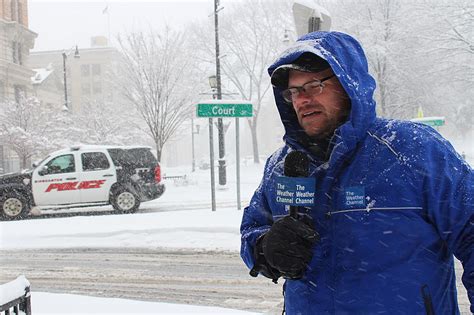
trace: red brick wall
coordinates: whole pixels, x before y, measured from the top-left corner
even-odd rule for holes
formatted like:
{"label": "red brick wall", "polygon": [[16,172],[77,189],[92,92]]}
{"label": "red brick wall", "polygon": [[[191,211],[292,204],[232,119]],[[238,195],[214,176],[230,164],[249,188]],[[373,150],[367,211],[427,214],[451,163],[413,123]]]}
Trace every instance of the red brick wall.
{"label": "red brick wall", "polygon": [[[0,17],[3,19],[8,21],[12,21],[12,0],[0,0]],[[28,28],[28,0],[16,0],[18,4],[19,16],[22,25],[23,25]]]}
{"label": "red brick wall", "polygon": [[0,17],[1,19],[5,19],[5,7],[4,9],[5,4],[5,0],[0,0]]}
{"label": "red brick wall", "polygon": [[28,28],[28,0],[18,0],[20,9],[21,9],[21,12],[20,12],[22,24],[23,25],[27,28]]}
{"label": "red brick wall", "polygon": [[2,17],[4,20],[11,21],[11,1],[9,0],[1,0],[2,2],[3,12]]}

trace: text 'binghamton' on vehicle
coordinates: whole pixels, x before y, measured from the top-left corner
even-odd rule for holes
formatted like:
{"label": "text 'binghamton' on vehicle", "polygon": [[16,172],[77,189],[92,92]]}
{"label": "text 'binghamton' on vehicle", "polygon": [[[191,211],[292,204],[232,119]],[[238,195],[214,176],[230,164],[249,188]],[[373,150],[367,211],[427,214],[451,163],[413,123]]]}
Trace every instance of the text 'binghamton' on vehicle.
{"label": "text 'binghamton' on vehicle", "polygon": [[33,207],[46,208],[68,208],[76,206],[94,206],[111,204],[116,212],[131,213],[137,210],[141,202],[159,198],[165,192],[165,186],[161,181],[161,168],[150,147],[144,146],[103,146],[81,145],[54,152],[49,155],[40,162],[34,165],[32,170],[20,173],[7,174],[0,176],[0,216],[5,220],[21,219],[27,216]]}

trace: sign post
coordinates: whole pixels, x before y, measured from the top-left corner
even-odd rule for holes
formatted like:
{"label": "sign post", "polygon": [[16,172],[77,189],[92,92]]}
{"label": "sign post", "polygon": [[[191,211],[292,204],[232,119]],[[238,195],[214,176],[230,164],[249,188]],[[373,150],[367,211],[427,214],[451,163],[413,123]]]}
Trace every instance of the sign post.
{"label": "sign post", "polygon": [[213,142],[214,144],[213,129],[213,120],[210,116],[209,121],[209,132],[210,152],[210,157],[211,155],[210,162],[211,183],[211,195],[212,211],[216,211],[215,194],[215,178],[214,171],[215,173],[214,166],[214,147]]}
{"label": "sign post", "polygon": [[197,104],[197,117],[204,118],[209,118],[210,147],[211,183],[212,211],[216,211],[215,198],[214,171],[213,167],[214,165],[213,138],[212,127],[212,118],[216,117],[225,118],[234,117],[236,124],[236,178],[237,200],[237,206],[239,211],[241,208],[240,179],[240,147],[239,124],[239,118],[246,117],[253,117],[253,107],[251,101],[225,100],[207,100],[209,101],[204,101]]}

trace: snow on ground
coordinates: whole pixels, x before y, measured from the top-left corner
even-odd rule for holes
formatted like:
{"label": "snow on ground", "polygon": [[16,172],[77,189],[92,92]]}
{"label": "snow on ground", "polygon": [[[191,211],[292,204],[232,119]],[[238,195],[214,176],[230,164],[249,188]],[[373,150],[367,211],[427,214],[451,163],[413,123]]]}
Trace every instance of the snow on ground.
{"label": "snow on ground", "polygon": [[[40,292],[33,292],[31,297],[34,308],[34,315],[65,314],[75,315],[90,314],[152,314],[233,314],[251,315],[256,313],[234,310],[216,307],[195,306],[187,305],[178,305],[174,304],[149,302],[112,298],[103,298],[66,294],[56,294]],[[54,305],[54,309],[50,306]],[[74,310],[71,312],[66,310]]]}
{"label": "snow on ground", "polygon": [[[215,212],[211,211],[210,175],[208,171],[201,170],[187,176],[185,180],[167,180],[167,190],[162,198],[142,204],[138,214],[116,215],[82,216],[28,220],[0,223],[0,249],[53,248],[85,247],[89,248],[112,247],[136,247],[151,248],[158,247],[238,251],[240,246],[240,234],[239,229],[242,213],[236,206],[235,170],[232,166],[228,168],[229,183],[227,190],[216,190],[216,203],[230,205],[224,207],[218,206]],[[35,314],[101,314],[256,314],[247,312],[221,308],[146,302],[121,299],[101,298],[74,295],[37,292],[32,291],[32,300]],[[242,169],[242,209],[248,202],[262,175],[262,165],[250,165]],[[168,176],[181,175],[190,172],[181,168],[166,170]],[[191,210],[181,210],[181,208],[191,207]],[[42,213],[54,213],[50,210]],[[55,304],[54,311],[50,306]],[[109,206],[100,208],[107,210]],[[65,212],[78,211],[73,209]]]}
{"label": "snow on ground", "polygon": [[[255,313],[226,309],[226,308],[185,305],[179,305],[167,303],[148,302],[114,298],[102,298],[68,294],[57,294],[41,292],[31,292],[31,299],[34,306],[34,313],[43,315],[50,314],[102,314],[110,313],[117,314],[237,314],[257,314]],[[3,305],[24,295],[25,287],[31,285],[24,276],[19,276],[16,280],[0,286],[0,305]],[[65,310],[74,310],[71,312]]]}
{"label": "snow on ground", "polygon": [[[167,190],[161,198],[142,204],[138,214],[91,216],[84,216],[17,221],[0,223],[0,249],[90,247],[91,248],[110,247],[136,247],[157,248],[157,247],[238,251],[240,246],[240,234],[239,229],[242,213],[236,207],[235,177],[231,178],[232,167],[228,167],[229,183],[227,190],[216,190],[216,203],[225,203],[226,207],[218,206],[215,212],[211,211],[210,198],[209,171],[200,171],[187,178],[195,183],[184,185],[180,180],[178,187],[170,180],[167,185]],[[242,209],[249,201],[260,180],[262,169],[262,165],[252,165],[242,170]],[[174,174],[181,174],[178,168]],[[180,210],[188,208],[192,210]]]}
{"label": "snow on ground", "polygon": [[157,248],[157,247],[220,250],[238,251],[240,244],[239,228],[242,212],[232,208],[219,209],[214,213],[207,209],[121,215],[87,216],[7,222],[1,222],[0,245],[1,249],[84,247],[91,248],[114,247],[136,247]]}

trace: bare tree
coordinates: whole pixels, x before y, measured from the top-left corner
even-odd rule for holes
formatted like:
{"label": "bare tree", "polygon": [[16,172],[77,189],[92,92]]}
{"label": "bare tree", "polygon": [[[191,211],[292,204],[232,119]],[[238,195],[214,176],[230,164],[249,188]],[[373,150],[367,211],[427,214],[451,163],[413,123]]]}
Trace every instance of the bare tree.
{"label": "bare tree", "polygon": [[429,83],[430,93],[426,95],[426,107],[432,114],[447,116],[447,128],[455,132],[456,136],[464,137],[474,130],[474,106],[472,102],[474,98],[474,91],[472,87],[474,83],[474,2],[467,0],[438,0],[428,1],[417,1],[413,11],[420,17],[418,35],[419,41],[425,48],[420,62],[430,62],[424,64],[425,81]]}
{"label": "bare tree", "polygon": [[267,71],[268,66],[272,64],[285,47],[283,40],[285,29],[292,27],[289,5],[287,2],[268,0],[246,0],[231,8],[224,15],[221,34],[223,46],[222,51],[227,55],[222,60],[223,72],[244,99],[253,101],[254,107],[253,117],[247,119],[251,132],[254,163],[259,163],[259,150],[257,133],[260,114],[265,98],[271,90],[270,80]]}
{"label": "bare tree", "polygon": [[74,137],[81,133],[76,129],[73,122],[67,114],[57,110],[56,108],[43,105],[35,98],[29,98],[21,97],[19,102],[11,102],[7,104],[2,104],[4,111],[0,113],[0,138],[4,144],[18,155],[20,162],[20,167],[23,169],[27,168],[30,160],[35,158],[39,158],[53,150],[58,149],[74,141]]}
{"label": "bare tree", "polygon": [[332,1],[326,1],[323,5],[327,6],[334,19],[333,27],[353,34],[361,40],[368,56],[370,68],[377,81],[376,98],[379,112],[382,116],[398,118],[413,118],[417,108],[421,106],[427,115],[449,115],[453,121],[461,121],[458,116],[466,110],[458,110],[458,106],[464,106],[467,100],[472,99],[473,61],[473,7],[472,0],[424,0],[416,1],[370,0],[362,2],[351,0],[340,0],[337,4]]}
{"label": "bare tree", "polygon": [[[270,97],[271,87],[267,69],[285,48],[283,41],[285,29],[293,29],[289,2],[275,0],[246,0],[227,6],[219,12],[221,65],[223,89],[238,93],[242,99],[249,100],[253,102],[253,117],[247,119],[251,134],[254,163],[259,163],[258,131],[260,114],[265,104],[274,104]],[[213,73],[214,69],[213,59],[215,54],[212,28],[215,26],[210,22],[206,24],[193,25],[194,42],[196,47],[199,47],[201,66],[209,73]]]}
{"label": "bare tree", "polygon": [[416,44],[416,39],[413,35],[410,20],[410,11],[405,2],[393,0],[370,0],[362,2],[351,0],[345,0],[337,5],[331,2],[327,3],[334,18],[334,27],[347,32],[357,37],[364,45],[368,60],[370,69],[376,80],[377,86],[375,94],[378,112],[382,116],[396,118],[411,118],[415,113],[420,94],[414,88],[420,89],[420,83],[413,67],[413,50]]}
{"label": "bare tree", "polygon": [[151,30],[147,33],[141,31],[119,36],[118,40],[124,57],[121,85],[122,90],[125,96],[135,107],[147,126],[147,133],[153,140],[156,147],[158,160],[161,160],[162,149],[165,144],[176,131],[183,121],[189,118],[192,112],[192,101],[196,94],[191,80],[195,61],[190,50],[186,46],[186,41],[183,33],[175,32],[167,27],[161,34]]}
{"label": "bare tree", "polygon": [[124,104],[97,101],[93,101],[83,105],[84,110],[76,115],[76,124],[83,130],[82,134],[81,143],[98,144],[111,144],[120,145],[143,144],[141,138],[146,135],[139,123],[142,122],[135,108]]}
{"label": "bare tree", "polygon": [[[452,1],[442,0],[424,0],[416,2],[413,9],[417,15],[422,16],[423,18],[419,28],[419,39],[431,43],[427,47],[426,52],[436,61],[442,61],[437,68],[444,71],[449,71],[451,76],[449,81],[466,81],[472,85],[474,78],[473,74],[474,68],[473,60],[474,56],[474,2],[467,0],[456,0]],[[466,76],[466,72],[472,74]]]}

